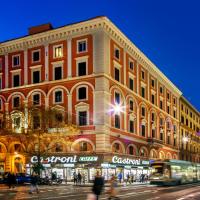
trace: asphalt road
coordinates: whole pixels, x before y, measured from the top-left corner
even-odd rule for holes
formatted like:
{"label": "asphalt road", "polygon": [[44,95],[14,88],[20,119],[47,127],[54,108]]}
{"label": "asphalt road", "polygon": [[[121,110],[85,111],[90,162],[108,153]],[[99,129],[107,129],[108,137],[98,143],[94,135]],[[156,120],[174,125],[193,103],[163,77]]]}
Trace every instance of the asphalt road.
{"label": "asphalt road", "polygon": [[[177,186],[169,187],[159,187],[148,185],[139,185],[120,187],[119,189],[118,198],[126,200],[200,200],[200,184],[190,184],[186,185]],[[91,187],[83,187],[68,185],[63,185],[59,186],[40,186],[40,194],[33,193],[35,194],[29,194],[29,186],[21,186],[14,189],[10,190],[5,187],[0,187],[0,200],[27,200],[31,199],[36,200],[68,200],[66,199],[73,200],[86,200],[87,194],[91,193]],[[103,193],[99,200],[107,200],[107,195]]]}

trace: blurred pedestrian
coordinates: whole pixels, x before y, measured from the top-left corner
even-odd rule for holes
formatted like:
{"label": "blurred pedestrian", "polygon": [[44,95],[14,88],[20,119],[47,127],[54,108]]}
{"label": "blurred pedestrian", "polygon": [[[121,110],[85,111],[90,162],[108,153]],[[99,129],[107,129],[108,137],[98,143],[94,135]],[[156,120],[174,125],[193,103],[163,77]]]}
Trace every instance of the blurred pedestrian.
{"label": "blurred pedestrian", "polygon": [[82,179],[83,184],[85,184],[85,178],[86,178],[84,173],[83,172]]}
{"label": "blurred pedestrian", "polygon": [[9,189],[14,188],[16,183],[16,177],[14,173],[10,173],[10,171],[7,176],[8,181],[8,185]]}
{"label": "blurred pedestrian", "polygon": [[81,184],[82,180],[82,176],[79,171],[78,176],[78,183]]}
{"label": "blurred pedestrian", "polygon": [[38,194],[39,193],[38,182],[38,176],[34,171],[31,177],[31,185],[29,193],[32,194],[35,190]]}
{"label": "blurred pedestrian", "polygon": [[122,179],[122,175],[121,171],[118,175],[119,182],[121,185]]}
{"label": "blurred pedestrian", "polygon": [[108,200],[115,199],[119,199],[119,197],[117,197],[118,192],[117,189],[118,184],[117,186],[117,180],[115,176],[113,174],[110,180],[110,188],[108,192],[109,195]]}
{"label": "blurred pedestrian", "polygon": [[96,200],[99,200],[99,196],[101,195],[104,185],[104,179],[103,179],[101,175],[100,177],[99,171],[97,171],[97,175],[95,177],[93,186],[92,190],[93,192],[96,196]]}
{"label": "blurred pedestrian", "polygon": [[77,180],[78,178],[76,172],[73,173],[74,185],[77,185]]}

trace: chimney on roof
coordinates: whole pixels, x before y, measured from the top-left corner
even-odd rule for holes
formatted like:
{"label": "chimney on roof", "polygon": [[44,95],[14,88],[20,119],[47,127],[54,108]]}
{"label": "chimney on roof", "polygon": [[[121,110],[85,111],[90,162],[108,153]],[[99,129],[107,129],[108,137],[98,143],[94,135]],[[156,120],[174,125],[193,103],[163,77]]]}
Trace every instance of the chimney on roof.
{"label": "chimney on roof", "polygon": [[52,28],[54,27],[50,24],[52,23],[46,23],[48,24],[44,24],[36,26],[30,27],[28,30],[29,35],[31,35],[43,32],[50,30],[54,29]]}

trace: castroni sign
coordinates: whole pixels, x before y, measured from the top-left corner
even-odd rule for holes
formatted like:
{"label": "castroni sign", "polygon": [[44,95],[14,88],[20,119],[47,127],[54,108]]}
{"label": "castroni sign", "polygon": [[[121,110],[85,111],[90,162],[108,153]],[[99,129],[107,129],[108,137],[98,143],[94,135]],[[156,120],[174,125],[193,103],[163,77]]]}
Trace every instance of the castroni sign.
{"label": "castroni sign", "polygon": [[[86,162],[97,162],[98,160],[98,156],[79,156],[79,157],[76,155],[72,156],[51,156],[46,158],[42,157],[40,158],[40,162],[43,163],[49,163],[47,164],[56,163],[60,163],[64,164],[69,163]],[[31,163],[37,163],[38,161],[38,157],[36,156],[32,156],[31,159]]]}
{"label": "castroni sign", "polygon": [[141,160],[140,159],[136,159],[124,158],[116,156],[113,156],[112,159],[112,163],[118,164],[129,165],[141,165]]}

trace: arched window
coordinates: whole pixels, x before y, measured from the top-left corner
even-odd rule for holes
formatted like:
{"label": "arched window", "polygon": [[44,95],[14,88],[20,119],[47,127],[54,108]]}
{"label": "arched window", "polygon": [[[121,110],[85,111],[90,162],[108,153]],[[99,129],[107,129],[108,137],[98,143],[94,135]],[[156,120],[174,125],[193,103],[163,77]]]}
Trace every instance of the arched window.
{"label": "arched window", "polygon": [[134,150],[133,146],[130,146],[129,149],[129,153],[130,155],[134,155]]}
{"label": "arched window", "polygon": [[87,142],[81,142],[80,145],[80,151],[88,151],[88,147]]}
{"label": "arched window", "polygon": [[87,100],[87,87],[83,86],[85,87],[79,87],[78,90],[78,96],[77,94],[78,100]]}

